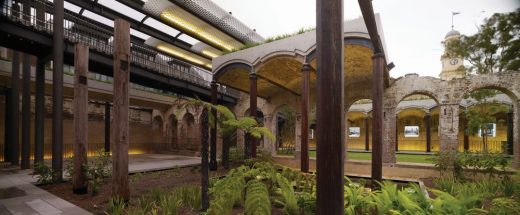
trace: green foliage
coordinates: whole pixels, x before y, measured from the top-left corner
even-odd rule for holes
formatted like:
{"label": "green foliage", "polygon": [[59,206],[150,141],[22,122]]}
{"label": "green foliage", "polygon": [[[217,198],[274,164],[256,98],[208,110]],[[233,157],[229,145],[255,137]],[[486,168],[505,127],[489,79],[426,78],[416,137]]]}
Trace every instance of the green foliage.
{"label": "green foliage", "polygon": [[48,184],[53,182],[53,177],[54,173],[52,168],[48,166],[44,163],[43,162],[39,162],[34,165],[34,173],[37,178],[37,183],[40,184]]}
{"label": "green foliage", "polygon": [[109,200],[107,208],[108,207],[106,214],[113,215],[121,215],[125,214],[125,210],[126,204],[123,198],[114,197],[109,199]]}
{"label": "green foliage", "polygon": [[520,202],[510,198],[495,198],[497,199],[493,199],[491,203],[490,214],[495,215],[505,215],[516,214],[520,214]]}
{"label": "green foliage", "polygon": [[271,215],[271,203],[269,197],[269,193],[267,188],[265,184],[258,180],[253,179],[248,182],[246,186],[246,192],[245,207],[244,207],[246,215]]}
{"label": "green foliage", "polygon": [[97,155],[93,157],[89,158],[87,166],[83,167],[86,172],[87,177],[89,185],[89,189],[93,195],[97,195],[99,188],[103,182],[104,179],[111,176],[111,169],[112,165],[111,164],[110,153],[105,152],[104,149],[99,149],[96,153]]}
{"label": "green foliage", "polygon": [[506,169],[509,165],[509,156],[501,153],[486,153],[482,154],[466,152],[461,153],[459,152],[438,152],[432,159],[433,163],[438,169],[442,177],[447,170],[452,170],[452,175],[455,179],[460,180],[464,180],[466,177],[464,170],[473,169],[473,177],[474,179],[479,171],[484,171],[489,177],[493,177],[497,174],[503,177],[506,173]]}
{"label": "green foliage", "polygon": [[278,201],[278,203],[282,205],[284,209],[284,214],[291,215],[296,215],[299,213],[299,209],[297,200],[293,188],[290,184],[288,180],[279,173],[276,173],[276,180],[277,184],[280,188],[277,190],[277,194],[278,194],[283,197],[283,201]]}
{"label": "green foliage", "polygon": [[246,185],[246,182],[244,178],[244,173],[250,169],[244,166],[238,167],[240,168],[233,169],[229,172],[227,176],[220,180],[216,181],[212,188],[210,188],[209,193],[213,196],[213,200],[210,205],[208,210],[208,214],[211,215],[230,214],[234,206],[239,204],[243,201],[244,197],[244,189]]}
{"label": "green foliage", "polygon": [[[292,150],[287,150],[293,152],[294,151],[295,139],[295,135],[294,135],[296,127],[296,114],[294,110],[288,106],[284,106],[279,113],[284,120],[284,123],[280,131],[280,139],[279,141],[281,145],[280,147],[285,149],[286,148],[290,148],[287,146],[292,146]],[[283,150],[282,153],[284,153]]]}
{"label": "green foliage", "polygon": [[471,36],[461,36],[460,40],[455,40],[446,44],[448,56],[461,56],[470,63],[469,71],[478,74],[488,74],[504,72],[518,72],[520,68],[520,56],[518,55],[520,48],[520,22],[520,9],[516,9],[515,11],[508,13],[501,14],[497,13],[486,19],[479,29],[478,33]]}

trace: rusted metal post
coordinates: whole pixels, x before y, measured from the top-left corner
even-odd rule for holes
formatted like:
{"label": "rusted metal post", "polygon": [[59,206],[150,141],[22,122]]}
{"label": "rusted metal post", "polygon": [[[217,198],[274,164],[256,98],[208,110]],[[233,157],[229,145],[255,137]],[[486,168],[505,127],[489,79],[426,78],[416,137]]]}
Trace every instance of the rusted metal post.
{"label": "rusted metal post", "polygon": [[300,166],[302,172],[309,172],[309,149],[308,145],[309,135],[309,116],[308,118],[309,112],[310,100],[309,96],[310,92],[310,73],[312,69],[309,64],[304,64],[302,68],[302,77],[301,108],[301,115],[302,119],[301,124],[301,162]]}
{"label": "rusted metal post", "polygon": [[[209,169],[213,171],[218,169],[217,168],[217,161],[216,157],[217,145],[217,113],[216,109],[212,108],[211,112],[214,117],[213,116],[213,121],[212,123],[213,125],[210,130],[210,158]],[[217,99],[218,93],[217,82],[213,81],[211,83],[211,101],[213,105],[217,105],[218,103],[218,97]]]}
{"label": "rusted metal post", "polygon": [[128,202],[130,195],[128,180],[128,158],[129,136],[129,82],[130,66],[129,62],[130,46],[130,24],[122,19],[116,19],[114,23],[114,80],[113,87],[114,85],[113,107],[114,115],[113,119],[114,125],[114,149],[112,154],[113,160],[112,193],[113,196],[118,196]]}
{"label": "rusted metal post", "polygon": [[426,131],[426,152],[431,152],[431,116],[430,114],[426,114],[424,118],[425,127]]}
{"label": "rusted metal post", "polygon": [[73,158],[74,168],[74,172],[72,180],[73,186],[73,193],[78,194],[83,194],[87,193],[87,180],[85,171],[83,167],[87,165],[88,134],[88,85],[87,80],[89,56],[89,46],[79,43],[75,45],[74,62],[75,73],[74,84],[74,127],[75,135],[73,147],[74,154]]}
{"label": "rusted metal post", "polygon": [[63,173],[62,175],[63,167],[63,83],[64,41],[64,30],[63,26],[64,20],[64,0],[54,0],[53,30],[53,98],[52,102],[53,104],[52,111],[53,115],[52,126],[52,168],[55,174],[53,180],[56,182],[62,182]]}
{"label": "rusted metal post", "polygon": [[[250,106],[249,110],[250,112],[250,116],[256,120],[257,114],[257,77],[255,73],[251,73],[249,77],[250,83]],[[250,153],[251,157],[255,158],[256,156],[257,147],[258,139],[250,135],[250,147],[251,151]]]}
{"label": "rusted metal post", "polygon": [[317,214],[344,214],[344,156],[345,152],[344,147],[345,126],[344,115],[344,68],[343,7],[343,0],[320,0],[316,2],[317,25],[316,36],[317,45],[316,49],[317,65],[317,156]]}
{"label": "rusted metal post", "polygon": [[383,108],[384,70],[385,66],[384,64],[385,60],[384,58],[384,54],[380,53],[376,53],[372,58],[373,64],[373,70],[372,97],[373,104],[372,113],[372,181],[382,182],[382,163],[383,125]]}
{"label": "rusted metal post", "polygon": [[366,116],[365,121],[365,151],[369,151],[370,149],[370,133],[369,122],[369,118],[370,117]]}
{"label": "rusted metal post", "polygon": [[105,153],[110,153],[110,144],[111,140],[110,133],[110,115],[111,117],[110,110],[110,104],[109,102],[105,102],[105,107],[104,126],[104,149]]}

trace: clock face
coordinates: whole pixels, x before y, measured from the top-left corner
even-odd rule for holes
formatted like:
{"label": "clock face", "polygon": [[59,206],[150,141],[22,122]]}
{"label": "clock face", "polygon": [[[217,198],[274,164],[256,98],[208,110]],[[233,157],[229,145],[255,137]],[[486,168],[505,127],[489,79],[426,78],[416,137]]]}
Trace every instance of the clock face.
{"label": "clock face", "polygon": [[450,61],[451,66],[452,65],[456,65],[458,63],[458,59],[454,58],[453,57]]}

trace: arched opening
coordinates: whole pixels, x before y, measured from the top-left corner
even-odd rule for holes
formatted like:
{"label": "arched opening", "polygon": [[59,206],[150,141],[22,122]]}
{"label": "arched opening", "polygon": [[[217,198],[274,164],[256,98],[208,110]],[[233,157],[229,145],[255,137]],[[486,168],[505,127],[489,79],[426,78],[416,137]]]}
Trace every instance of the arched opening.
{"label": "arched opening", "polygon": [[177,125],[178,127],[178,121],[175,115],[174,116],[173,114],[168,117],[167,136],[169,143],[171,149],[177,149],[178,139],[178,130]]}
{"label": "arched opening", "polygon": [[459,141],[458,150],[481,153],[487,152],[496,153],[502,153],[513,154],[514,141],[513,133],[515,124],[514,119],[514,104],[511,94],[508,90],[491,87],[484,87],[466,93],[460,103],[463,109],[460,114],[459,133]]}
{"label": "arched opening", "polygon": [[195,120],[194,116],[190,113],[186,113],[183,117],[181,127],[180,125],[179,138],[179,145],[182,145],[184,149],[196,151],[199,149],[200,143],[198,138],[197,131],[195,124]]}
{"label": "arched opening", "polygon": [[277,154],[290,154],[294,153],[295,149],[295,145],[296,117],[296,112],[290,106],[284,105],[276,112],[276,146]]}
{"label": "arched opening", "polygon": [[436,98],[427,93],[417,92],[406,96],[398,103],[396,111],[396,126],[395,124],[396,139],[395,152],[431,152],[438,151],[440,147],[439,134],[439,107],[438,109],[439,104]]}
{"label": "arched opening", "polygon": [[371,123],[372,100],[368,99],[361,99],[354,102],[348,109],[346,116],[346,143],[345,147],[347,151],[368,151],[372,149],[372,137],[371,139],[372,131]]}

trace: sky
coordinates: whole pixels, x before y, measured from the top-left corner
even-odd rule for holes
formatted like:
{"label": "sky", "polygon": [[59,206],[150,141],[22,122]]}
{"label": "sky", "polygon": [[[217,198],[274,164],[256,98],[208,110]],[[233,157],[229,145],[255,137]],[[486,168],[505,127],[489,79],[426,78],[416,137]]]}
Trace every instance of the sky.
{"label": "sky", "polygon": [[[455,29],[466,35],[472,35],[478,31],[477,26],[481,24],[484,18],[489,17],[495,13],[511,12],[520,6],[520,0],[376,0],[372,1],[375,13],[380,13],[387,51],[387,59],[397,66],[389,73],[393,77],[398,77],[410,73],[416,73],[422,76],[429,76],[438,77],[441,70],[440,56],[443,52],[442,41],[447,32],[451,30],[451,12],[461,12],[454,17]],[[314,27],[316,22],[315,13],[316,0],[212,0],[217,4],[250,27],[265,38],[282,34],[295,32],[303,27]],[[361,14],[357,0],[344,0],[344,20],[359,18]]]}

